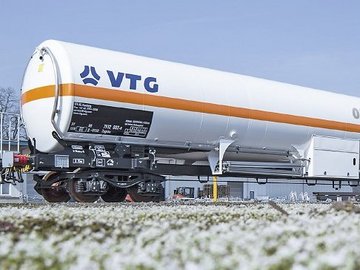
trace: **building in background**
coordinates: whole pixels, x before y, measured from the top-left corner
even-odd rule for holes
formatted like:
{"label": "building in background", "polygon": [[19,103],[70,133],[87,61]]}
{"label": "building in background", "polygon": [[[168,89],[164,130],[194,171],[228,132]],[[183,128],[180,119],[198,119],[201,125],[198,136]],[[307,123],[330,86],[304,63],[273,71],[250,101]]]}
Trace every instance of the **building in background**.
{"label": "building in background", "polygon": [[[217,179],[218,185],[228,185],[229,189],[229,199],[238,199],[245,200],[256,199],[260,200],[265,199],[272,199],[289,200],[290,194],[296,194],[296,195],[300,201],[301,194],[307,194],[311,200],[315,200],[315,193],[319,192],[328,193],[336,192],[337,193],[348,193],[357,192],[357,189],[345,184],[343,184],[340,188],[337,186],[333,187],[331,182],[320,182],[316,185],[309,185],[303,180],[298,181],[290,180],[288,181],[284,180],[268,179],[269,183],[264,184],[264,182],[256,182],[255,179],[247,178],[237,178],[221,177]],[[165,183],[165,198],[170,200],[173,196],[175,191],[180,187],[194,187],[194,194],[195,199],[199,197],[199,191],[203,190],[205,184],[212,184],[212,178],[210,178],[208,183],[200,183],[195,177],[174,177],[170,176]]]}

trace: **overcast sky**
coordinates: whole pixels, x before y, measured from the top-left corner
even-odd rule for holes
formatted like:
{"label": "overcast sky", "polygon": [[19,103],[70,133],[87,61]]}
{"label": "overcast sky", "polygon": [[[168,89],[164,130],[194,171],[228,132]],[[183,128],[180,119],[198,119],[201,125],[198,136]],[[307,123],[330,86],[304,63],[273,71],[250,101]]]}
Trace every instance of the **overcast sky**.
{"label": "overcast sky", "polygon": [[55,39],[132,53],[156,58],[228,71],[274,80],[353,95],[360,96],[360,1],[354,0],[280,0],[216,1],[204,0],[158,1],[114,0],[110,1],[72,0],[53,1],[47,0],[0,0],[0,86],[20,89],[23,71],[29,57],[36,46],[45,39]]}

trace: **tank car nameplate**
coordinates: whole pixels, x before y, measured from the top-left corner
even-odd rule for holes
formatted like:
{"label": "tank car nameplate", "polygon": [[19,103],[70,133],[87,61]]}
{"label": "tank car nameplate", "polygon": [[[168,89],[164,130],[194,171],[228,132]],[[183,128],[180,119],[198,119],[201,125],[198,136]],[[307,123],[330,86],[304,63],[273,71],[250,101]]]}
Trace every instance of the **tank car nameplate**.
{"label": "tank car nameplate", "polygon": [[146,138],[150,128],[153,116],[153,112],[125,108],[121,108],[87,103],[75,102],[70,126],[68,132],[80,133],[97,134]]}

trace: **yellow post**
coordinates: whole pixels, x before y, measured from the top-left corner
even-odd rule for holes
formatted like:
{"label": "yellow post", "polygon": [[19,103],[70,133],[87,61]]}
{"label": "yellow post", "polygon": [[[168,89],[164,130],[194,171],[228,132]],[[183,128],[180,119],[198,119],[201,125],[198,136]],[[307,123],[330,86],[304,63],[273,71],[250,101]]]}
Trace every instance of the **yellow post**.
{"label": "yellow post", "polygon": [[217,202],[218,194],[217,178],[217,176],[213,176],[213,202]]}

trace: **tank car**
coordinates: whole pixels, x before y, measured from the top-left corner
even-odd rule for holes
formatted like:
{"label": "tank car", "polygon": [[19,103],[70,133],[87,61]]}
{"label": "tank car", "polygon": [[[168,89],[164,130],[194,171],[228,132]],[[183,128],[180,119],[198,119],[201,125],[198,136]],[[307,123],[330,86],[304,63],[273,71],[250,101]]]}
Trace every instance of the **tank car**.
{"label": "tank car", "polygon": [[36,188],[48,201],[60,202],[69,200],[70,196],[79,201],[91,202],[101,197],[106,201],[123,201],[127,193],[137,201],[159,200],[165,175],[192,175],[202,179],[213,175],[238,177],[243,176],[259,179],[275,178],[358,182],[359,178],[360,98],[247,76],[149,58],[118,52],[47,39],[36,48],[26,68],[22,86],[22,113],[32,150],[29,161],[34,171],[51,171],[43,177],[38,176]]}

